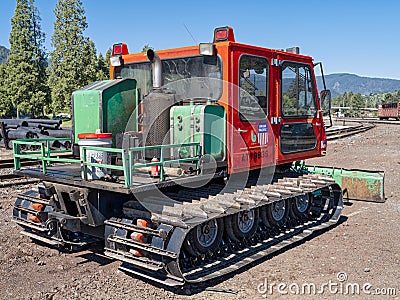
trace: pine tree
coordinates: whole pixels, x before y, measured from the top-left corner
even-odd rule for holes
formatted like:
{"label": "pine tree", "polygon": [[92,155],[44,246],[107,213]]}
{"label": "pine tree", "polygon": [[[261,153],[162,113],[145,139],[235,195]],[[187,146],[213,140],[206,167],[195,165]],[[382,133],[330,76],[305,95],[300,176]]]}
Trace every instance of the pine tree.
{"label": "pine tree", "polygon": [[389,103],[396,102],[397,100],[397,98],[394,93],[387,92],[389,93],[385,93],[384,96],[384,102],[382,103]]}
{"label": "pine tree", "polygon": [[40,22],[41,20],[38,9],[34,6],[34,0],[30,0],[30,4],[32,16],[32,29],[34,48],[34,60],[38,75],[37,79],[38,81],[38,89],[36,93],[32,96],[33,103],[39,103],[43,106],[41,107],[42,113],[44,113],[43,108],[50,104],[50,90],[48,84],[48,77],[47,73],[48,63],[48,57],[44,47],[45,39],[45,34],[41,31],[41,27]]}
{"label": "pine tree", "polygon": [[[106,53],[106,57],[105,57],[107,64],[108,68],[110,65],[110,59],[112,54],[112,50],[113,49],[109,48]],[[400,91],[399,92],[400,94]]]}
{"label": "pine tree", "polygon": [[0,68],[0,118],[6,117],[11,115],[12,109],[12,104],[7,93],[6,80],[6,65],[1,63]]}
{"label": "pine tree", "polygon": [[100,53],[98,58],[97,61],[97,67],[96,65],[97,73],[97,77],[96,75],[97,80],[105,80],[109,79],[110,75],[109,74],[109,68],[110,66],[109,61],[111,54],[111,49],[108,49],[108,50],[105,57]]}
{"label": "pine tree", "polygon": [[145,44],[143,47],[141,52],[144,52],[145,53],[150,49],[154,50],[154,48],[150,46],[148,45],[150,44]]}
{"label": "pine tree", "polygon": [[353,94],[350,100],[351,105],[351,109],[350,112],[353,116],[357,117],[361,116],[361,113],[360,108],[364,108],[365,104],[365,100],[364,102],[362,95],[359,93],[355,93],[357,94]]}
{"label": "pine tree", "polygon": [[71,112],[71,95],[73,91],[82,87],[95,80],[96,80],[96,52],[94,44],[89,38],[84,36],[84,31],[88,26],[85,15],[85,11],[80,0],[59,0],[55,10],[56,20],[54,24],[54,30],[52,38],[52,45],[54,48],[50,55],[49,83],[51,90],[53,112],[66,111]]}
{"label": "pine tree", "polygon": [[11,22],[12,28],[9,39],[11,47],[9,59],[6,64],[5,73],[5,86],[8,97],[12,104],[20,113],[31,113],[32,116],[42,115],[44,106],[49,102],[46,71],[47,65],[47,59],[43,44],[45,37],[41,30],[39,13],[34,4],[34,0],[17,0],[14,15]]}

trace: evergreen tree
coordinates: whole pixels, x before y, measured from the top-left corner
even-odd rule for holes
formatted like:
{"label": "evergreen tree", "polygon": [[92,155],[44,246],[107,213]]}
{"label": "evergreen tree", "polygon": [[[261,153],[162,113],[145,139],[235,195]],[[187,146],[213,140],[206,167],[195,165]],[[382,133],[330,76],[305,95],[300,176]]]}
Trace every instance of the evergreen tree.
{"label": "evergreen tree", "polygon": [[46,72],[47,64],[47,59],[43,44],[44,44],[44,35],[41,30],[39,13],[34,4],[34,0],[17,0],[14,15],[11,21],[12,27],[9,40],[11,46],[9,59],[6,64],[6,73],[5,86],[8,97],[12,104],[19,112],[26,113],[31,113],[32,116],[38,116],[43,114],[43,108],[49,101]]}
{"label": "evergreen tree", "polygon": [[148,45],[150,44],[145,44],[143,47],[141,52],[145,52],[145,53],[150,49],[154,50],[154,48],[150,46]]}
{"label": "evergreen tree", "polygon": [[6,65],[1,63],[0,68],[0,118],[8,116],[10,116],[12,111],[12,104],[9,98],[7,93],[6,80]]}
{"label": "evergreen tree", "polygon": [[393,93],[392,93],[388,92],[390,93],[385,93],[384,98],[384,102],[382,103],[389,103],[396,102],[397,100],[397,98],[395,94]]}
{"label": "evergreen tree", "polygon": [[360,117],[361,115],[361,108],[364,108],[365,104],[365,100],[364,102],[362,95],[359,93],[355,93],[357,94],[353,94],[350,100],[351,104],[351,108],[350,113],[355,117]]}
{"label": "evergreen tree", "polygon": [[100,53],[98,58],[97,61],[97,67],[96,65],[97,73],[97,77],[96,75],[97,80],[105,80],[109,79],[110,75],[109,74],[109,70],[110,64],[109,64],[111,53],[111,49],[108,49],[108,50],[105,57]]}
{"label": "evergreen tree", "polygon": [[71,112],[71,95],[73,91],[82,87],[95,80],[97,75],[96,66],[96,52],[94,44],[89,38],[84,36],[84,31],[88,26],[85,15],[85,11],[80,0],[59,0],[55,10],[56,19],[54,25],[54,30],[52,38],[52,45],[54,48],[50,55],[50,67],[49,84],[51,88],[52,102],[52,107],[54,112],[65,111]]}
{"label": "evergreen tree", "polygon": [[[105,57],[107,64],[108,68],[110,65],[110,59],[112,54],[112,50],[113,49],[109,48],[106,53],[106,57]],[[400,95],[400,90],[399,93]]]}

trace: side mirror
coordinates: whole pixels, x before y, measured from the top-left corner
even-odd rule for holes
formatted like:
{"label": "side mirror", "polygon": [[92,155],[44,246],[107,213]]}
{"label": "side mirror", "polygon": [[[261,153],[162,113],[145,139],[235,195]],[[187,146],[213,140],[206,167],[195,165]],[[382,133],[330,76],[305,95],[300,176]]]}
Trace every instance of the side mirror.
{"label": "side mirror", "polygon": [[[331,97],[331,91],[329,90],[322,90],[320,94],[320,102],[322,114],[325,123],[325,128],[327,128],[332,127],[333,123],[332,122],[331,114],[330,114],[332,98]],[[330,125],[326,125],[327,123]]]}
{"label": "side mirror", "polygon": [[322,90],[320,94],[320,100],[321,110],[322,110],[324,115],[325,115],[330,112],[331,108],[331,100],[332,102],[331,95],[331,91],[329,90]]}

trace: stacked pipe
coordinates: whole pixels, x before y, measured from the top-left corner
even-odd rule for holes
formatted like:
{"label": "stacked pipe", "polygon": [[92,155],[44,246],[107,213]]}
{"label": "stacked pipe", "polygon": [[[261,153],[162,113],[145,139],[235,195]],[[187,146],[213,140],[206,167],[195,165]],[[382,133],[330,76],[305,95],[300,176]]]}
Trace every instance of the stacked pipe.
{"label": "stacked pipe", "polygon": [[[72,134],[72,129],[61,128],[62,120],[36,119],[0,119],[0,146],[10,149],[12,148],[12,140],[21,139],[28,139],[47,138],[51,137],[58,138],[70,138]],[[51,145],[53,148],[70,149],[71,145],[71,141],[54,141]]]}

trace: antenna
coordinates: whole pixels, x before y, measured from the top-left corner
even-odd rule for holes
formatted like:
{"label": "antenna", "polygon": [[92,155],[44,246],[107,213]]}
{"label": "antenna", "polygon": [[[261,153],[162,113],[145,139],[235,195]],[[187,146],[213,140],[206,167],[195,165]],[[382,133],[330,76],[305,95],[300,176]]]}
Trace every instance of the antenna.
{"label": "antenna", "polygon": [[195,44],[199,44],[198,43],[188,28],[184,22],[183,24],[188,33],[191,37],[195,43]]}

